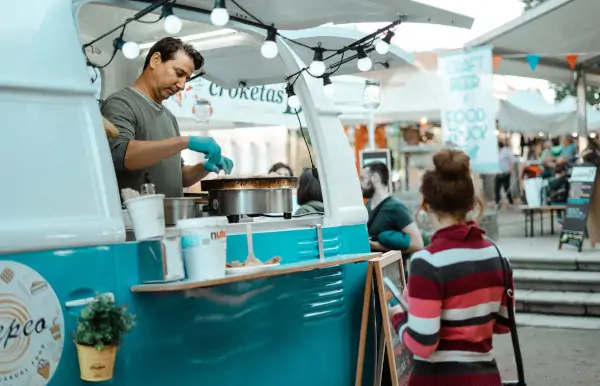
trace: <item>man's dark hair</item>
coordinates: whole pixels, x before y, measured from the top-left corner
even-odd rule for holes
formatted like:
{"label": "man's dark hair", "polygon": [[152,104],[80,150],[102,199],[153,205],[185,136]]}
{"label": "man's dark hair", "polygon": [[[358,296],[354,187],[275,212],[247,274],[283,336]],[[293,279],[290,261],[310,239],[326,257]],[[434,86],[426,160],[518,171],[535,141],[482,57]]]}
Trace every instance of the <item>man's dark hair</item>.
{"label": "man's dark hair", "polygon": [[312,169],[306,169],[301,175],[299,179],[297,194],[297,201],[300,206],[305,204],[310,201],[314,201],[323,202],[322,192],[319,180],[315,178],[315,174]]}
{"label": "man's dark hair", "polygon": [[382,184],[387,187],[389,183],[389,170],[387,166],[383,163],[378,161],[367,164],[365,167],[372,173],[375,174],[375,173],[379,175],[381,180]]}
{"label": "man's dark hair", "polygon": [[160,53],[162,63],[174,59],[175,55],[178,51],[182,50],[193,60],[195,71],[200,69],[204,64],[204,59],[202,56],[192,45],[184,43],[181,39],[170,37],[165,37],[154,44],[149,51],[146,57],[143,69],[145,69],[149,64],[151,58],[156,52]]}
{"label": "man's dark hair", "polygon": [[280,162],[277,163],[276,163],[269,169],[269,173],[273,173],[280,169],[285,169],[289,171],[290,175],[290,176],[294,176],[293,172],[290,166]]}

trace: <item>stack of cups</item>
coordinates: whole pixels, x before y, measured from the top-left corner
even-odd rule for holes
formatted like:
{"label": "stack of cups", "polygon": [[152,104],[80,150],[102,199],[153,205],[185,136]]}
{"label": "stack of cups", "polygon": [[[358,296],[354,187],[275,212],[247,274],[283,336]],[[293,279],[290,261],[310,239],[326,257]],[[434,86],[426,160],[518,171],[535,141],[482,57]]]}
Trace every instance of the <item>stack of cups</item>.
{"label": "stack of cups", "polygon": [[136,239],[138,241],[154,238],[165,237],[165,231],[164,200],[165,196],[161,194],[153,195],[146,195],[130,199],[124,202],[127,209],[133,228]]}

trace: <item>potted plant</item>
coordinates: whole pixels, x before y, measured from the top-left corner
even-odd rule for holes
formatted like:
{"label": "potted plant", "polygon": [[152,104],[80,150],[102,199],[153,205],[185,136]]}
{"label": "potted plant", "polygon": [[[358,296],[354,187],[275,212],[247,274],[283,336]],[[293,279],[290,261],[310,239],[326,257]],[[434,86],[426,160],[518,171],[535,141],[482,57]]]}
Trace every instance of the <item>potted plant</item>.
{"label": "potted plant", "polygon": [[112,379],[117,350],[122,340],[122,335],[130,331],[134,324],[134,316],[127,312],[126,307],[116,305],[112,297],[105,294],[96,296],[81,312],[74,338],[77,349],[81,378],[86,381],[97,382]]}

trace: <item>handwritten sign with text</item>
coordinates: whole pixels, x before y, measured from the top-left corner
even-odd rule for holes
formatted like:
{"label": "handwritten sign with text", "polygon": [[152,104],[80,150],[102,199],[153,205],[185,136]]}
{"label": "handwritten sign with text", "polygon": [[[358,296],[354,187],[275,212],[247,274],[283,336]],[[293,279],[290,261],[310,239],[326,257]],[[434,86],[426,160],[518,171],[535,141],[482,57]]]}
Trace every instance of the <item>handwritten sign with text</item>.
{"label": "handwritten sign with text", "polygon": [[498,148],[495,122],[497,103],[493,95],[493,75],[492,52],[491,47],[483,46],[464,51],[454,52],[440,55],[438,62],[438,73],[441,80],[443,92],[443,101],[441,114],[443,141],[452,143],[465,152],[470,156],[472,170],[479,173],[487,173],[499,171]]}

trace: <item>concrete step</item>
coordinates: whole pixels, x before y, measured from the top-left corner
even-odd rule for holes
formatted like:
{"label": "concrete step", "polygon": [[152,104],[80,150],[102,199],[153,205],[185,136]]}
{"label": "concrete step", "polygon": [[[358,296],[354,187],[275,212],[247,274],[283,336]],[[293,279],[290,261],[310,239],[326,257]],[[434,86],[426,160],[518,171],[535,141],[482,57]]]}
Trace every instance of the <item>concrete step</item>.
{"label": "concrete step", "polygon": [[517,290],[515,293],[517,304],[516,308],[518,312],[580,316],[600,316],[600,293],[582,292],[567,292],[549,291],[527,290]]}
{"label": "concrete step", "polygon": [[515,269],[514,274],[515,288],[519,290],[561,291],[572,292],[600,292],[600,272],[575,271],[542,270],[524,269]]}
{"label": "concrete step", "polygon": [[546,315],[523,313],[516,313],[516,321],[518,326],[529,327],[540,327],[547,328],[568,329],[595,330],[600,329],[600,318],[594,317],[557,316],[555,315]]}
{"label": "concrete step", "polygon": [[510,256],[508,257],[514,269],[528,269],[551,270],[576,271],[574,270],[600,272],[600,253],[595,257],[588,255],[577,256],[577,252],[573,252],[575,253],[564,256]]}

